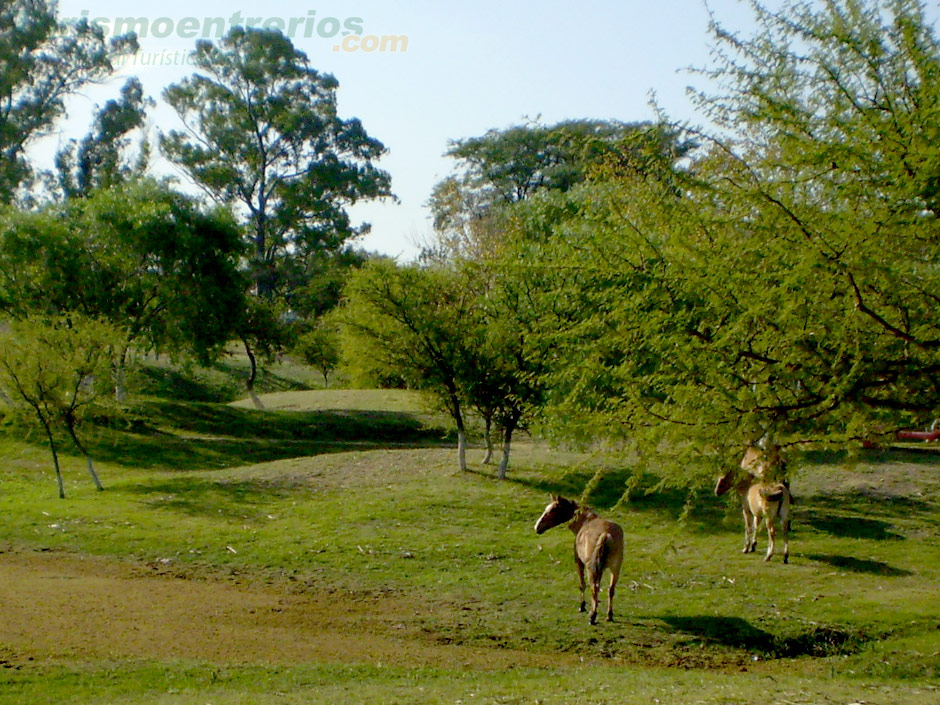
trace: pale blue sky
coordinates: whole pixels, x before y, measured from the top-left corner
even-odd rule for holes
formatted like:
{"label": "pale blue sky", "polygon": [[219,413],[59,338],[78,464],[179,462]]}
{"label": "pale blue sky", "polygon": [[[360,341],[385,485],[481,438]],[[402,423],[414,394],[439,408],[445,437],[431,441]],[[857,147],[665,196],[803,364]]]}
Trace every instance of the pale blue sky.
{"label": "pale blue sky", "polygon": [[[449,140],[479,135],[491,128],[503,128],[537,116],[547,124],[571,118],[594,118],[633,121],[651,119],[650,92],[672,118],[694,118],[686,92],[686,85],[702,82],[682,69],[708,63],[707,11],[703,0],[631,0],[514,2],[510,0],[476,0],[472,2],[351,0],[346,2],[271,0],[264,2],[166,0],[156,3],[129,3],[125,0],[59,0],[60,16],[98,18],[111,29],[120,18],[144,18],[148,26],[136,64],[125,67],[124,73],[138,75],[151,95],[158,99],[163,88],[191,72],[180,62],[197,38],[213,32],[237,12],[244,22],[253,17],[293,33],[295,46],[307,53],[314,68],[334,74],[340,83],[338,98],[341,117],[359,116],[368,132],[390,149],[379,165],[390,172],[400,204],[365,204],[352,210],[355,219],[373,223],[373,232],[360,243],[366,248],[408,258],[416,254],[416,243],[431,232],[424,205],[434,184],[452,170],[451,161],[442,157]],[[91,89],[75,102],[58,141],[85,134],[88,110],[115,94],[123,79],[116,79],[106,87]],[[734,28],[747,28],[750,12],[737,0],[709,0],[708,5],[722,23]],[[347,51],[342,46],[344,25],[362,30],[345,48],[354,49],[357,41],[367,48],[384,36],[408,37],[406,50]],[[175,127],[173,112],[162,106],[154,113],[154,130]],[[158,160],[157,169],[171,168]]]}

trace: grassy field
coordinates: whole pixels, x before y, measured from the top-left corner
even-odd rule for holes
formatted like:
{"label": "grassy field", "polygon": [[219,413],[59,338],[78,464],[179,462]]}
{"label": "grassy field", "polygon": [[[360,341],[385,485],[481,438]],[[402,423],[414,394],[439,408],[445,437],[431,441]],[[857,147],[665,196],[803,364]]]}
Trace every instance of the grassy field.
{"label": "grassy field", "polygon": [[[794,480],[795,512],[790,565],[738,552],[744,540],[736,511],[703,491],[688,519],[680,520],[686,495],[642,492],[628,503],[616,503],[630,469],[617,459],[556,453],[539,443],[521,442],[504,483],[472,456],[472,472],[459,473],[447,429],[410,392],[302,391],[275,385],[261,410],[207,390],[199,402],[169,399],[166,372],[156,377],[165,394],[140,405],[130,425],[97,430],[92,443],[106,492],[94,492],[79,458],[66,458],[67,500],[57,500],[46,449],[7,436],[0,441],[0,607],[0,699],[4,703],[249,704],[294,703],[940,703],[940,456],[920,450],[867,451],[850,463],[841,456],[809,455]],[[592,627],[579,612],[570,533],[561,528],[537,537],[531,528],[552,490],[582,497],[626,529],[627,555],[615,606],[617,621]]]}

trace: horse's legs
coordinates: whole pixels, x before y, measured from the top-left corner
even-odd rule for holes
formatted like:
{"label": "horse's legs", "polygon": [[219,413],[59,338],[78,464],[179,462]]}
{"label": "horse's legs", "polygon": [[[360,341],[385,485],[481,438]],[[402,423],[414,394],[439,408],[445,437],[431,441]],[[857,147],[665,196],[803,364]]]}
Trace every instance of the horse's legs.
{"label": "horse's legs", "polygon": [[752,552],[756,545],[756,520],[746,503],[743,510],[745,529],[745,545],[742,552],[747,553]]}
{"label": "horse's legs", "polygon": [[782,531],[783,533],[784,546],[783,563],[786,564],[788,563],[789,551],[789,539],[790,521],[788,517],[783,523]]}
{"label": "horse's legs", "polygon": [[585,568],[584,564],[576,554],[575,559],[579,578],[580,586],[580,596],[581,594],[579,612],[586,612],[586,606],[584,597],[585,585],[585,578],[584,574]]}
{"label": "horse's legs", "polygon": [[599,598],[599,594],[601,578],[600,574],[595,575],[593,573],[589,576],[591,581],[592,607],[590,615],[590,624],[594,625],[596,622]]}
{"label": "horse's legs", "polygon": [[[775,536],[776,532],[775,521],[775,512],[769,511],[766,514],[765,520],[768,536],[768,548],[765,556],[764,561],[769,561],[774,553],[775,547]],[[756,526],[755,528],[755,535],[756,533]]]}
{"label": "horse's legs", "polygon": [[613,613],[613,603],[616,585],[618,580],[618,571],[612,568],[608,596],[608,602],[607,621],[614,622]]}

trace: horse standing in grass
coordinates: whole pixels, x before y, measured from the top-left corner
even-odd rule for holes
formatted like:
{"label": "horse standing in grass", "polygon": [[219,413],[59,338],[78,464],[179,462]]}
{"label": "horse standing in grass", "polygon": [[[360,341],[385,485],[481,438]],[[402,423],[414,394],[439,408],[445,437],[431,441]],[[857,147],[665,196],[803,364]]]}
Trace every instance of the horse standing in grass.
{"label": "horse standing in grass", "polygon": [[[790,526],[790,508],[793,501],[787,481],[769,480],[774,463],[767,452],[750,446],[741,461],[740,468],[733,468],[720,478],[715,488],[715,495],[721,496],[731,489],[741,496],[745,527],[745,542],[744,553],[754,552],[756,548],[758,524],[761,518],[765,519],[768,535],[768,549],[763,561],[769,561],[775,552],[776,529],[780,528],[784,544],[783,562],[788,563],[789,550],[788,541]],[[784,464],[778,459],[777,465],[783,470]],[[739,470],[743,470],[747,473],[742,477]]]}
{"label": "horse standing in grass", "polygon": [[585,612],[585,571],[591,584],[592,606],[590,621],[592,625],[596,623],[601,578],[605,568],[609,569],[611,575],[608,593],[607,621],[613,621],[613,602],[616,586],[624,555],[624,541],[622,528],[615,523],[600,517],[589,508],[565,498],[553,496],[552,501],[545,509],[535,525],[537,535],[566,522],[575,536],[575,559],[579,577],[581,596],[580,611]]}

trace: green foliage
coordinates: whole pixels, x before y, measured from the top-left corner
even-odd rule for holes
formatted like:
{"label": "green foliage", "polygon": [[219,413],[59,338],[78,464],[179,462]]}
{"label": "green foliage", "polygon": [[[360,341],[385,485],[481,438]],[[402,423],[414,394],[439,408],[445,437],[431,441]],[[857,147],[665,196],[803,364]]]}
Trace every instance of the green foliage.
{"label": "green foliage", "polygon": [[[127,345],[124,333],[109,323],[74,315],[50,319],[32,317],[8,323],[0,336],[0,393],[5,401],[26,420],[44,432],[52,454],[60,497],[64,497],[64,485],[58,458],[56,433],[65,431],[83,455],[87,453],[76,431],[93,416],[118,410],[113,401],[118,372],[125,372],[120,360]],[[99,490],[101,485],[89,459],[88,469]]]}
{"label": "green foliage", "polygon": [[57,23],[54,3],[44,0],[11,0],[0,6],[0,62],[4,67],[0,74],[0,93],[3,97],[0,118],[0,203],[11,203],[21,188],[29,185],[34,172],[25,154],[30,142],[49,133],[55,124],[65,113],[65,98],[77,92],[85,84],[103,79],[113,72],[111,60],[119,55],[136,51],[138,43],[132,34],[105,40],[103,30],[82,20],[72,26]]}
{"label": "green foliage", "polygon": [[323,317],[316,322],[313,327],[299,335],[293,347],[292,353],[304,362],[320,371],[323,375],[325,384],[328,384],[329,375],[340,365],[340,335],[338,323],[331,317]]}
{"label": "green foliage", "polygon": [[852,2],[817,10],[798,4],[776,15],[755,5],[760,30],[752,40],[715,29],[721,60],[711,76],[721,84],[716,97],[703,96],[700,101],[721,132],[695,134],[705,144],[686,173],[660,168],[642,175],[613,166],[567,192],[543,193],[511,208],[510,237],[501,264],[529,296],[542,335],[557,359],[548,375],[552,403],[543,417],[558,435],[591,440],[601,435],[636,443],[649,459],[675,456],[675,483],[705,483],[719,466],[735,463],[743,446],[762,438],[781,447],[812,443],[842,444],[887,435],[906,425],[929,422],[940,410],[936,373],[940,368],[940,327],[936,315],[940,222],[932,209],[933,132],[940,117],[940,48],[917,2]]}
{"label": "green foliage", "polygon": [[38,213],[10,212],[0,225],[0,306],[8,314],[19,318],[35,311],[50,313],[76,312],[110,320],[113,324],[127,329],[130,339],[139,345],[178,354],[192,354],[205,361],[215,356],[246,318],[245,281],[239,269],[242,246],[241,233],[231,216],[221,209],[205,212],[191,199],[152,182],[144,181],[94,192],[88,196]]}
{"label": "green foliage", "polygon": [[433,215],[436,241],[424,255],[431,258],[480,260],[491,257],[499,250],[504,226],[500,215],[508,207],[545,191],[567,191],[598,173],[616,169],[622,172],[645,174],[662,164],[675,161],[687,154],[694,144],[691,140],[682,140],[677,129],[660,124],[591,120],[570,120],[549,127],[537,123],[489,131],[483,136],[453,142],[446,155],[458,161],[457,171],[434,186],[429,203]]}
{"label": "green foliage", "polygon": [[251,274],[259,295],[270,297],[283,292],[293,261],[322,252],[335,250],[359,231],[351,225],[345,208],[361,200],[389,196],[390,175],[372,165],[385,151],[384,146],[366,133],[359,120],[338,118],[336,103],[337,79],[310,68],[306,57],[279,31],[235,27],[218,43],[199,41],[191,59],[198,72],[165,90],[164,97],[184,121],[191,132],[172,131],[160,139],[163,153],[187,172],[192,180],[220,202],[239,205],[244,210],[251,242]]}
{"label": "green foliage", "polygon": [[135,77],[127,80],[122,89],[120,100],[109,100],[96,114],[92,131],[78,143],[73,139],[56,156],[56,165],[58,172],[58,185],[66,199],[90,195],[94,189],[101,189],[124,183],[135,177],[142,176],[147,166],[148,150],[146,139],[142,138],[139,146],[140,152],[133,161],[126,155],[130,146],[130,133],[143,127],[146,117],[146,108],[154,105],[153,99],[145,99],[141,82]]}
{"label": "green foliage", "polygon": [[437,396],[452,415],[462,433],[462,385],[475,361],[474,352],[477,346],[473,292],[450,270],[410,266],[400,267],[390,262],[377,261],[369,264],[351,277],[346,287],[346,302],[341,319],[346,328],[347,358],[353,355],[369,357],[380,371],[401,376],[412,388],[428,390]]}

